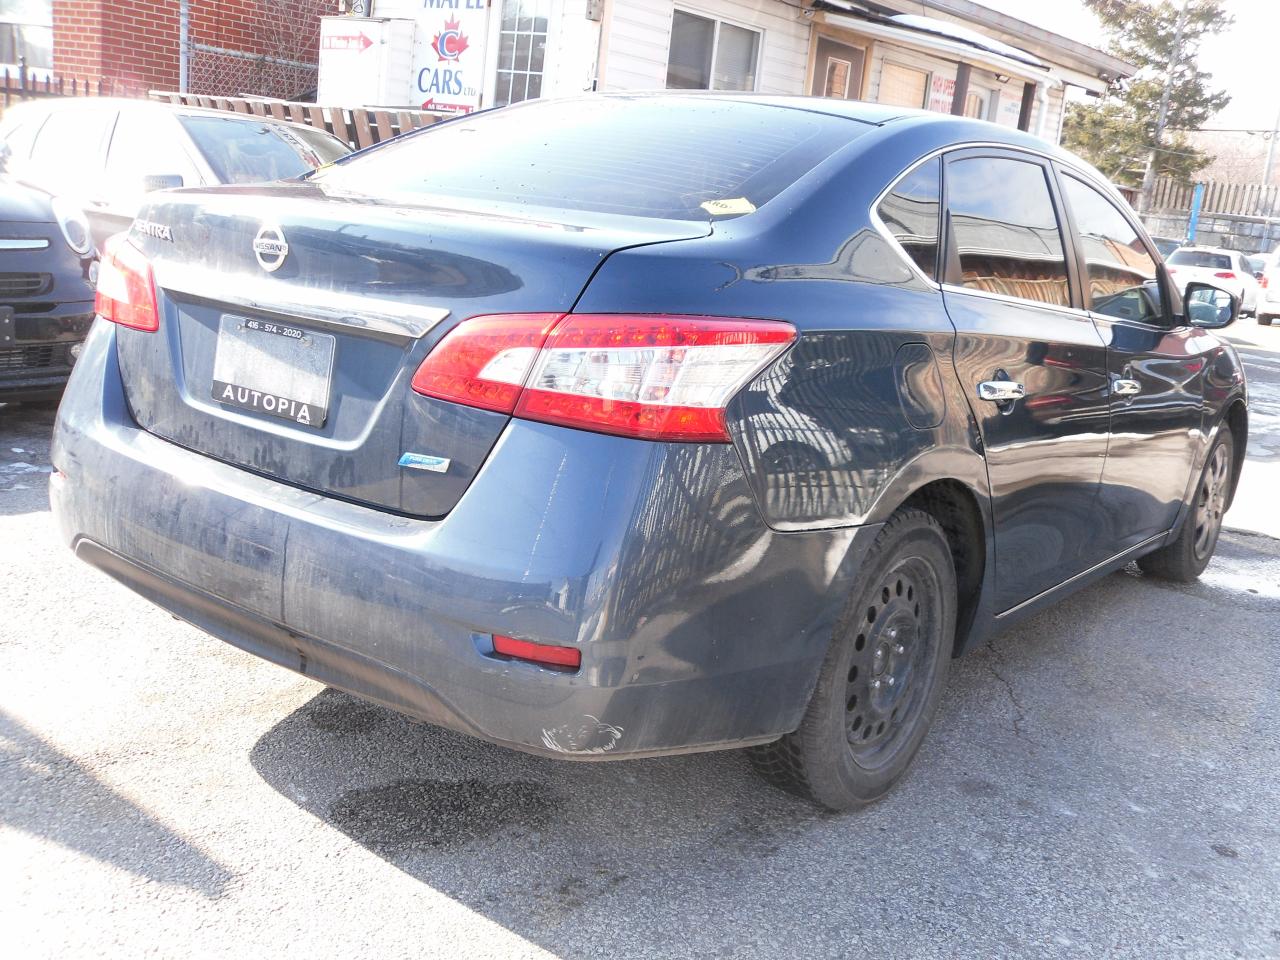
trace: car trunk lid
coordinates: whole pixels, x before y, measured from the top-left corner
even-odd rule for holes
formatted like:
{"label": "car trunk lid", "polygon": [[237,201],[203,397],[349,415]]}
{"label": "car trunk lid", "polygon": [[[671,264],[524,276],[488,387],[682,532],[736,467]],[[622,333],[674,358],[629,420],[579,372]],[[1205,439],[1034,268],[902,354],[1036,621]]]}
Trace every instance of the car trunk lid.
{"label": "car trunk lid", "polygon": [[118,339],[122,376],[132,413],[141,428],[198,452],[320,493],[414,516],[441,517],[458,501],[506,424],[509,416],[420,396],[408,388],[414,372],[434,344],[463,319],[486,314],[569,311],[600,263],[616,249],[707,235],[708,223],[580,215],[577,222],[514,217],[328,195],[317,185],[303,182],[249,190],[231,188],[166,194],[144,210],[133,228],[133,242],[144,249],[154,272],[161,322],[158,333],[121,328]]}

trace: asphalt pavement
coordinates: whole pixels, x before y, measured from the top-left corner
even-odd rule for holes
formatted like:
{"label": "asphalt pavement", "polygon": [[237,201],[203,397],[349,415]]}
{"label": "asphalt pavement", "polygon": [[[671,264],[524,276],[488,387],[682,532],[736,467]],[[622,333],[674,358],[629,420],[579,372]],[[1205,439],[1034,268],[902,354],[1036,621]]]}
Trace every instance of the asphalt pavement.
{"label": "asphalt pavement", "polygon": [[1215,560],[1200,582],[1183,588],[1147,579],[1131,566],[955,663],[937,725],[907,780],[883,802],[858,813],[830,816],[760,783],[737,752],[607,764],[576,764],[521,755],[408,720],[252,658],[173,619],[73,557],[55,535],[46,500],[52,407],[0,405],[0,947],[8,956],[595,957],[1280,957],[1280,507],[1280,332],[1243,319],[1233,330],[1253,385],[1252,434],[1240,493]]}

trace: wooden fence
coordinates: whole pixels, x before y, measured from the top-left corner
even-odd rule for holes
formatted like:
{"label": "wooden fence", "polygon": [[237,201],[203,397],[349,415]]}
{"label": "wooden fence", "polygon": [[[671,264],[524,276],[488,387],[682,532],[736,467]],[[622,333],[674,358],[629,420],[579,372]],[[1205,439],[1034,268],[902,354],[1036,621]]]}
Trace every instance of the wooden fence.
{"label": "wooden fence", "polygon": [[[1207,181],[1204,185],[1204,193],[1201,206],[1201,213],[1265,218],[1280,216],[1280,187],[1251,183],[1238,183]],[[1189,211],[1196,183],[1178,181],[1168,178],[1159,178],[1153,189],[1150,210],[1155,211]]]}
{"label": "wooden fence", "polygon": [[150,98],[173,103],[302,123],[329,132],[355,149],[371,146],[408,131],[430,125],[444,117],[423,111],[380,108],[327,107],[313,104],[261,98],[239,97],[219,97],[163,91],[151,91]]}

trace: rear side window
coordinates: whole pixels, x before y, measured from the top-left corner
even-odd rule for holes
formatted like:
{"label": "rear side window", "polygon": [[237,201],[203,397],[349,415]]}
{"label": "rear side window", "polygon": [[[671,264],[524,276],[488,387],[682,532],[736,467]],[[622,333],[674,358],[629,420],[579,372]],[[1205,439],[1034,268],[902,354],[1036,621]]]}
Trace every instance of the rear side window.
{"label": "rear side window", "polygon": [[116,117],[116,110],[86,108],[88,109],[64,108],[51,111],[36,137],[31,155],[33,174],[42,181],[83,180],[101,173],[101,148],[103,139]]}
{"label": "rear side window", "polygon": [[349,192],[408,196],[451,207],[540,207],[658,218],[698,220],[747,213],[767,202],[870,126],[833,116],[707,96],[649,98],[608,97],[536,102],[450,121],[375,148],[317,176],[326,186]]}
{"label": "rear side window", "polygon": [[230,118],[186,115],[179,119],[221,183],[234,184],[257,183],[297,177],[329,162],[345,152],[336,141],[326,150],[323,141],[305,139],[283,124]]}
{"label": "rear side window", "polygon": [[1157,277],[1157,264],[1130,223],[1112,202],[1092,187],[1069,175],[1061,178],[1063,194],[1072,214],[1080,239],[1094,311],[1115,317],[1153,323],[1163,322],[1165,314]]}
{"label": "rear side window", "polygon": [[1036,163],[1005,158],[980,157],[951,160],[947,167],[948,199],[952,230],[960,264],[962,286],[966,288],[1059,306],[1071,305],[1062,238],[1043,167]]}
{"label": "rear side window", "polygon": [[1169,265],[1195,267],[1219,270],[1232,270],[1231,256],[1206,251],[1185,249],[1185,248],[1174,252],[1167,261]]}
{"label": "rear side window", "polygon": [[940,178],[941,158],[935,158],[914,169],[897,182],[881,202],[877,210],[884,225],[924,274],[930,278],[934,278],[939,242]]}

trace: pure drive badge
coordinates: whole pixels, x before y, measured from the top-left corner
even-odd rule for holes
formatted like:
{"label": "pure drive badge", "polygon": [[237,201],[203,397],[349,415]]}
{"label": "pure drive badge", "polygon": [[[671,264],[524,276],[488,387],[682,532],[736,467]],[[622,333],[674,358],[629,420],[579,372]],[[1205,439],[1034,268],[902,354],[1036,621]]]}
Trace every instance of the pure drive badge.
{"label": "pure drive badge", "polygon": [[405,452],[399,460],[398,465],[411,468],[425,470],[438,473],[446,473],[451,463],[450,459],[437,456]]}
{"label": "pure drive badge", "polygon": [[252,248],[258,263],[263,269],[269,272],[273,272],[283,265],[290,249],[282,231],[279,227],[268,224],[262,224],[252,243]]}

